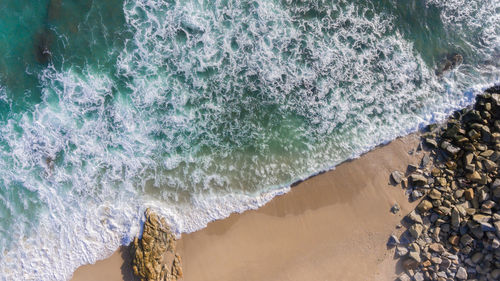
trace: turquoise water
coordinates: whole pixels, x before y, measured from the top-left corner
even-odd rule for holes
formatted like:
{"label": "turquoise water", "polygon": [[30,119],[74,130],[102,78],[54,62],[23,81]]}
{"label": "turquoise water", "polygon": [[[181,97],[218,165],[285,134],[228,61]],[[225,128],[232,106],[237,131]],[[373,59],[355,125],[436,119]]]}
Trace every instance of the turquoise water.
{"label": "turquoise water", "polygon": [[[3,280],[66,280],[78,265],[103,258],[138,233],[141,215],[146,207],[153,207],[168,219],[177,232],[189,232],[204,227],[209,221],[261,205],[277,194],[287,191],[290,183],[324,170],[428,123],[440,120],[451,111],[472,102],[473,96],[487,86],[500,81],[500,3],[494,0],[360,1],[188,1],[144,0],[79,1],[49,0],[23,1],[5,0],[0,3],[0,252],[0,275]],[[463,63],[452,69],[442,72],[445,62],[456,54],[463,56]]]}

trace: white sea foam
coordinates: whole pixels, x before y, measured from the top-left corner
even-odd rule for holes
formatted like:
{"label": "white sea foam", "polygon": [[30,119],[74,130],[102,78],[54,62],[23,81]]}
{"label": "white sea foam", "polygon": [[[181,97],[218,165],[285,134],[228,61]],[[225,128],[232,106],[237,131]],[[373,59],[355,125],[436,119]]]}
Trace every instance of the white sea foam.
{"label": "white sea foam", "polygon": [[[0,179],[5,187],[17,184],[20,191],[35,197],[19,204],[38,210],[32,218],[22,217],[8,229],[17,234],[12,241],[0,241],[0,245],[9,245],[0,261],[0,280],[63,280],[68,278],[76,267],[106,257],[121,244],[127,244],[138,232],[145,207],[152,207],[167,219],[177,233],[190,232],[205,227],[208,222],[263,205],[273,197],[288,191],[290,183],[330,168],[347,159],[356,157],[377,145],[416,130],[420,126],[442,119],[453,110],[471,103],[475,94],[493,81],[498,81],[498,67],[483,75],[472,76],[466,64],[438,78],[395,27],[394,19],[389,15],[376,15],[368,19],[368,10],[345,2],[312,1],[301,6],[269,1],[214,1],[210,7],[194,1],[175,2],[154,0],[126,0],[124,4],[125,18],[133,35],[117,60],[118,76],[127,80],[124,92],[119,94],[115,77],[98,72],[89,66],[82,71],[49,67],[39,76],[43,87],[43,101],[31,111],[16,117],[0,128],[2,145],[9,148],[0,150]],[[17,213],[15,203],[0,197],[13,216]],[[306,17],[311,10],[330,15],[322,18]]]}
{"label": "white sea foam", "polygon": [[[500,2],[493,0],[478,1],[456,0],[427,0],[427,5],[433,5],[442,9],[440,14],[442,21],[446,24],[453,25],[459,29],[459,31],[469,31],[473,30],[480,34],[483,37],[484,43],[494,45],[494,44],[498,45],[498,39],[496,35],[500,26],[500,16],[497,11],[500,7]],[[463,35],[468,35],[469,33],[464,32]]]}
{"label": "white sea foam", "polygon": [[[139,234],[140,221],[145,208],[152,207],[167,218],[177,233],[194,231],[205,226],[210,221],[227,216],[231,213],[259,207],[276,195],[285,192],[287,187],[255,195],[233,194],[193,195],[189,204],[167,205],[163,202],[142,196],[136,187],[143,185],[152,176],[143,170],[152,165],[154,144],[143,135],[146,126],[140,126],[130,121],[130,107],[122,102],[105,105],[105,99],[111,91],[110,79],[104,75],[97,75],[87,71],[83,77],[70,71],[60,73],[50,68],[45,71],[43,80],[49,83],[45,89],[43,106],[38,106],[32,114],[25,114],[18,123],[10,122],[2,130],[3,139],[13,151],[2,151],[2,162],[14,156],[14,163],[3,162],[10,168],[1,170],[3,183],[8,187],[14,182],[22,182],[24,188],[35,193],[42,206],[37,221],[29,228],[23,228],[23,223],[31,224],[20,217],[10,229],[16,233],[14,246],[6,251],[0,263],[1,280],[19,279],[26,280],[65,280],[78,265],[92,263],[109,255],[121,244],[128,244],[133,237]],[[115,153],[109,150],[110,145],[122,146],[125,150]],[[108,129],[110,125],[120,126],[120,133]],[[24,129],[20,137],[15,132],[15,125]],[[110,123],[108,116],[114,117],[115,121]],[[65,86],[61,87],[54,86],[60,83]]]}
{"label": "white sea foam", "polygon": [[0,100],[6,102],[8,102],[8,99],[5,88],[0,84]]}
{"label": "white sea foam", "polygon": [[453,31],[459,33],[474,45],[478,45],[481,47],[473,49],[483,61],[483,68],[491,67],[494,69],[488,69],[484,72],[489,72],[493,71],[498,77],[499,73],[498,69],[500,66],[500,18],[500,1],[492,0],[477,1],[459,0],[427,0],[427,5],[433,5],[441,9],[441,18],[444,24],[453,29]]}

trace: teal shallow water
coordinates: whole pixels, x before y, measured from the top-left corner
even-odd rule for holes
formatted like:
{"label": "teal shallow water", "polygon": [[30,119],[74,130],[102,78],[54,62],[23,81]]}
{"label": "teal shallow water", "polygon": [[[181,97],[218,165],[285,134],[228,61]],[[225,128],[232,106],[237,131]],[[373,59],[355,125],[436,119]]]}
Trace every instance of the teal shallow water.
{"label": "teal shallow water", "polygon": [[[290,183],[324,170],[428,123],[442,119],[447,113],[470,102],[481,88],[500,81],[500,3],[496,1],[395,1],[172,1],[150,0],[75,1],[56,0],[17,1],[6,0],[0,3],[0,216],[0,278],[7,280],[16,275],[28,280],[65,280],[78,265],[104,257],[137,234],[142,211],[149,205],[168,218],[177,232],[189,232],[203,227],[211,220],[225,217],[232,212],[258,207],[277,194],[286,191]],[[442,74],[438,71],[455,53],[463,56],[463,64]]]}

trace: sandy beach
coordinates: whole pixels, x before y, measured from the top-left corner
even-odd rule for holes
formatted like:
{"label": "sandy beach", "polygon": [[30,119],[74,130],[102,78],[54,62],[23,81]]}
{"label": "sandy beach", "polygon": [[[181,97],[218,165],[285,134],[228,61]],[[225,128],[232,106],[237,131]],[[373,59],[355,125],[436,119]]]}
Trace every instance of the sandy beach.
{"label": "sandy beach", "polygon": [[[354,160],[348,161],[338,166],[333,170],[313,177],[295,185],[289,193],[275,198],[260,209],[232,215],[228,218],[210,223],[207,227],[194,233],[184,234],[178,242],[178,250],[182,258],[184,281],[232,281],[339,280],[394,280],[400,272],[393,250],[387,249],[386,242],[391,233],[398,233],[396,227],[404,216],[413,209],[416,203],[409,203],[401,187],[391,185],[389,175],[394,170],[405,171],[408,164],[418,164],[424,152],[407,153],[417,147],[418,135],[412,134],[375,149]],[[93,265],[82,266],[74,274],[72,281],[96,280],[134,280],[130,270],[127,247],[122,247],[110,257]],[[391,213],[390,209],[397,202],[402,210],[396,214]]]}

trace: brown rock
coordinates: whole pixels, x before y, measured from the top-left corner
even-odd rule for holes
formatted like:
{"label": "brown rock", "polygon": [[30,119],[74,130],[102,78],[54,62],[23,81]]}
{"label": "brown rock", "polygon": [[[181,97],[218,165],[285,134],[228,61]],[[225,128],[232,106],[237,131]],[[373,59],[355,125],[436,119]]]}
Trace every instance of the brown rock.
{"label": "brown rock", "polygon": [[[493,141],[496,143],[498,143],[500,140],[500,133],[496,132],[493,132],[491,136]],[[495,122],[498,121],[497,119]]]}
{"label": "brown rock", "polygon": [[495,202],[491,200],[488,200],[484,202],[483,203],[481,207],[483,209],[489,210],[489,209],[493,208],[496,204]]}
{"label": "brown rock", "polygon": [[452,227],[456,229],[457,228],[459,227],[461,220],[460,215],[457,209],[455,208],[453,208],[451,212],[451,223]]}
{"label": "brown rock", "polygon": [[452,155],[456,155],[460,150],[460,148],[448,143],[449,144],[443,144],[446,142],[443,142],[442,148],[448,152],[448,153]]}
{"label": "brown rock", "polygon": [[429,245],[429,249],[435,252],[440,253],[444,252],[445,249],[444,248],[442,244],[438,243],[433,243]]}
{"label": "brown rock", "polygon": [[399,171],[394,171],[391,173],[391,177],[393,181],[397,184],[401,183],[403,179],[403,173]]}
{"label": "brown rock", "polygon": [[459,244],[460,238],[456,235],[452,236],[447,240],[453,245],[456,246]]}
{"label": "brown rock", "polygon": [[465,191],[464,193],[466,200],[473,200],[474,196],[474,190],[471,188],[470,188],[466,190]]}
{"label": "brown rock", "polygon": [[474,240],[469,234],[465,234],[461,236],[460,241],[463,245],[467,245],[472,243]]}
{"label": "brown rock", "polygon": [[426,180],[425,176],[418,174],[413,174],[409,176],[412,183],[413,184],[416,186],[422,186],[426,184],[427,184],[427,178]]}
{"label": "brown rock", "polygon": [[468,134],[468,135],[471,140],[475,140],[479,138],[481,136],[480,133],[473,129],[469,131]]}
{"label": "brown rock", "polygon": [[477,214],[473,215],[473,220],[479,223],[486,222],[488,222],[490,218],[490,216],[488,216],[480,214]]}
{"label": "brown rock", "polygon": [[173,262],[172,274],[178,279],[183,277],[183,273],[181,265],[181,258],[177,253]]}
{"label": "brown rock", "polygon": [[423,226],[422,225],[417,223],[417,224],[412,225],[409,229],[410,234],[416,239],[418,239],[420,236],[423,230]]}
{"label": "brown rock", "polygon": [[411,258],[415,260],[419,263],[421,262],[421,260],[420,253],[415,251],[410,251],[408,255]]}
{"label": "brown rock", "polygon": [[481,175],[476,171],[475,171],[471,173],[466,175],[466,177],[470,180],[474,182],[480,182],[481,180]]}
{"label": "brown rock", "polygon": [[435,208],[435,210],[439,215],[444,216],[450,215],[451,211],[451,208],[446,207],[442,206],[441,206],[437,208],[437,211]]}
{"label": "brown rock", "polygon": [[133,265],[132,270],[133,268],[133,272],[135,276],[140,276],[140,274],[138,270],[138,267],[135,265]]}
{"label": "brown rock", "polygon": [[403,260],[402,264],[404,269],[407,270],[415,269],[419,266],[419,262],[412,258],[407,258]]}
{"label": "brown rock", "polygon": [[441,170],[435,167],[433,169],[432,167],[431,174],[435,177],[437,177],[441,175]]}
{"label": "brown rock", "polygon": [[412,221],[418,223],[423,224],[423,222],[421,217],[422,216],[418,215],[414,210],[410,212],[407,217]]}
{"label": "brown rock", "polygon": [[465,165],[465,170],[470,173],[473,173],[475,170],[475,165],[473,164],[469,164]]}
{"label": "brown rock", "polygon": [[[135,238],[132,247],[133,254],[132,267],[134,275],[140,277],[141,281],[154,281],[158,280],[175,281],[182,277],[181,261],[179,256],[175,252],[175,239],[164,219],[159,219],[157,215],[153,213],[149,209],[145,211],[146,218],[141,239]],[[170,254],[175,257],[171,265],[164,264],[165,260],[165,256]]]}
{"label": "brown rock", "polygon": [[483,161],[483,165],[486,171],[491,172],[497,169],[498,167],[498,165],[494,162],[490,160],[487,159]]}
{"label": "brown rock", "polygon": [[417,210],[422,213],[424,213],[431,209],[433,206],[431,202],[427,200],[422,200],[417,207]]}
{"label": "brown rock", "polygon": [[437,191],[439,190],[433,189],[432,189],[430,193],[428,195],[431,199],[436,200],[440,198],[441,198],[441,192]]}
{"label": "brown rock", "polygon": [[427,267],[431,266],[432,264],[430,260],[427,260],[423,262],[422,265],[422,266]]}
{"label": "brown rock", "polygon": [[464,158],[464,165],[468,165],[472,164],[472,161],[474,157],[474,154],[472,153],[468,153]]}
{"label": "brown rock", "polygon": [[456,162],[452,161],[448,161],[447,163],[446,161],[446,166],[449,168],[447,169],[454,170],[458,167],[457,166]]}
{"label": "brown rock", "polygon": [[470,216],[470,215],[474,215],[476,213],[476,209],[472,208],[466,208],[465,210],[466,214]]}

